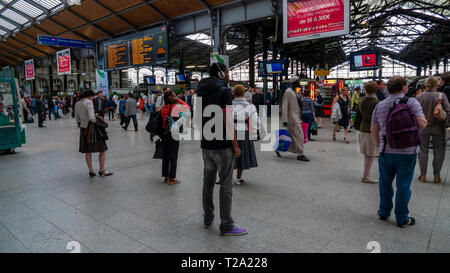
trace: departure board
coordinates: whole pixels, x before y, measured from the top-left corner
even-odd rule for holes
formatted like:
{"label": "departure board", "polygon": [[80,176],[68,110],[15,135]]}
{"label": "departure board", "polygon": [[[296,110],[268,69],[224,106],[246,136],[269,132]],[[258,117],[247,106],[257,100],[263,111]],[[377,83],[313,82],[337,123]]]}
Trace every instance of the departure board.
{"label": "departure board", "polygon": [[168,35],[167,26],[164,25],[138,33],[127,35],[113,40],[107,41],[103,44],[103,54],[105,62],[105,70],[107,71],[124,69],[132,67],[136,67],[160,65],[168,62],[169,57],[168,44]]}
{"label": "departure board", "polygon": [[131,41],[132,63],[133,66],[140,65],[151,65],[153,60],[154,51],[153,40],[153,36],[147,36],[141,38],[135,39]]}
{"label": "departure board", "polygon": [[124,42],[124,43],[109,45],[107,48],[108,63],[107,65],[108,69],[112,69],[129,66],[128,49],[127,42]]}

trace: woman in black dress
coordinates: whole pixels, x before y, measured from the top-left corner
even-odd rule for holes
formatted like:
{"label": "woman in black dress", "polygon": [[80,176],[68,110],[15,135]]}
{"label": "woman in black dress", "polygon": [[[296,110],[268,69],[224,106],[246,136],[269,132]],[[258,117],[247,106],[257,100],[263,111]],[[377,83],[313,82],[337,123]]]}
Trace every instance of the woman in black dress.
{"label": "woman in black dress", "polygon": [[94,92],[91,90],[87,90],[82,94],[82,98],[75,106],[75,118],[80,126],[80,137],[79,152],[84,153],[86,162],[89,169],[90,178],[96,175],[92,166],[92,153],[99,153],[100,170],[99,173],[100,176],[109,176],[114,173],[105,170],[105,165],[107,145],[104,139],[98,139],[93,136],[95,123],[99,120],[100,123],[107,124],[100,115],[95,116],[94,111],[93,100]]}
{"label": "woman in black dress", "polygon": [[341,90],[340,95],[335,97],[333,104],[334,105],[335,103],[339,103],[340,109],[342,114],[342,118],[338,121],[334,128],[333,133],[333,139],[335,142],[336,138],[336,131],[340,128],[338,127],[343,127],[344,129],[345,134],[344,139],[345,143],[349,144],[348,135],[349,130],[348,129],[351,117],[350,112],[350,102],[349,87],[346,85],[344,85]]}

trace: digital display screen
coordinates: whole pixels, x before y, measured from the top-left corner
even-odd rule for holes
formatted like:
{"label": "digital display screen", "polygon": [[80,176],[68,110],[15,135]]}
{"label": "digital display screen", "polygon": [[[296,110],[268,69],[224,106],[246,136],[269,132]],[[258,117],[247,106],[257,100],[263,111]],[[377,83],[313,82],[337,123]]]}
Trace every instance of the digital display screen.
{"label": "digital display screen", "polygon": [[176,80],[177,84],[179,82],[185,82],[185,75],[181,73],[176,73]]}
{"label": "digital display screen", "polygon": [[166,25],[141,32],[137,34],[132,34],[122,37],[122,38],[109,41],[104,45],[104,51],[106,63],[106,71],[131,67],[150,66],[163,64],[168,62],[168,35]]}
{"label": "digital display screen", "polygon": [[350,53],[350,71],[354,71],[369,70],[378,69],[380,65],[380,57],[379,53],[375,52],[357,52],[353,53]]}
{"label": "digital display screen", "polygon": [[107,68],[110,69],[116,69],[116,68],[129,66],[128,53],[128,47],[127,42],[123,42],[123,43],[111,45],[107,46],[107,61],[108,59]]}
{"label": "digital display screen", "polygon": [[131,42],[132,58],[132,65],[149,65],[152,63],[153,59],[154,50],[153,41],[153,36],[148,36],[141,38],[132,40]]}
{"label": "digital display screen", "polygon": [[282,73],[282,64],[280,63],[270,63],[266,64],[267,73],[269,74],[276,73]]}
{"label": "digital display screen", "polygon": [[153,76],[146,76],[145,79],[145,83],[150,86],[157,84],[155,82],[155,77]]}

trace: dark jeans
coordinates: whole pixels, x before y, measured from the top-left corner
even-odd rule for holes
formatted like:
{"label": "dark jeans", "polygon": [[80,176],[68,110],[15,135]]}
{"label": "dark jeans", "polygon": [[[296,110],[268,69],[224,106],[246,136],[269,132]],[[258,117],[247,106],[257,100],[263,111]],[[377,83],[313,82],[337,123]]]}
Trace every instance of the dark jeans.
{"label": "dark jeans", "polygon": [[138,125],[136,115],[132,115],[132,116],[125,117],[125,124],[124,128],[126,131],[128,127],[131,119],[133,120],[133,124],[136,132],[138,129]]}
{"label": "dark jeans", "polygon": [[122,126],[125,122],[125,118],[124,114],[119,114],[120,118],[120,125]]}
{"label": "dark jeans", "polygon": [[110,108],[108,111],[108,116],[110,121],[111,119],[111,115],[113,120],[114,120],[115,109],[114,108]]}
{"label": "dark jeans", "polygon": [[412,193],[410,189],[416,163],[417,155],[415,154],[411,155],[393,154],[385,154],[379,157],[379,167],[380,179],[379,183],[380,201],[380,206],[379,211],[381,216],[389,217],[393,208],[393,204],[392,200],[394,193],[392,184],[395,177],[396,177],[395,212],[396,221],[401,223],[408,221],[409,214],[408,205]]}
{"label": "dark jeans", "polygon": [[46,114],[45,112],[38,112],[38,125],[39,127],[43,127],[43,124]]}
{"label": "dark jeans", "polygon": [[174,140],[170,135],[168,136],[162,136],[163,148],[162,173],[162,177],[168,177],[171,179],[175,179],[176,177],[177,165],[179,146],[179,141]]}
{"label": "dark jeans", "polygon": [[28,121],[28,111],[25,109],[23,109],[23,123],[27,123]]}
{"label": "dark jeans", "polygon": [[220,184],[219,202],[221,223],[219,228],[221,233],[230,232],[234,227],[234,222],[231,215],[233,190],[232,179],[234,165],[235,163],[233,150],[230,148],[228,149],[213,150],[203,149],[202,150],[204,165],[203,194],[202,192],[204,216],[205,222],[212,222],[214,218],[214,204],[213,200],[214,188],[216,182],[217,174],[219,174]]}
{"label": "dark jeans", "polygon": [[302,116],[303,123],[304,122],[309,124],[308,128],[307,137],[308,135],[308,140],[311,140],[311,127],[314,120],[314,117],[312,113],[303,113]]}

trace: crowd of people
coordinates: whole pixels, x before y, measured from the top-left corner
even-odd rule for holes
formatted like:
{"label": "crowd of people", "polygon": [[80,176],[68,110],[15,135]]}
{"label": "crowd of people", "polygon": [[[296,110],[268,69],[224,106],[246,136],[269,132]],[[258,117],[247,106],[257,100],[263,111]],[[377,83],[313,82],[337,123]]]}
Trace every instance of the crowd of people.
{"label": "crowd of people", "polygon": [[[92,153],[99,153],[100,168],[99,176],[114,175],[105,168],[107,132],[106,114],[111,121],[118,117],[125,132],[133,119],[134,130],[138,131],[137,115],[149,114],[149,124],[157,122],[157,133],[151,133],[161,150],[163,183],[174,185],[181,182],[177,177],[177,164],[180,142],[174,135],[174,126],[180,130],[187,116],[194,119],[193,128],[203,128],[213,117],[199,114],[211,105],[219,107],[223,114],[223,138],[204,137],[205,131],[201,131],[201,147],[204,166],[202,196],[205,229],[210,227],[214,219],[213,191],[215,184],[219,184],[220,224],[220,234],[233,236],[247,234],[247,229],[235,225],[231,213],[233,184],[241,185],[246,183],[242,176],[245,170],[258,167],[257,155],[254,142],[260,138],[260,112],[260,105],[278,104],[273,90],[262,94],[260,89],[237,84],[232,89],[228,88],[229,80],[228,68],[224,64],[216,63],[210,67],[210,77],[203,79],[196,90],[183,91],[178,95],[168,87],[161,92],[153,92],[136,96],[131,93],[125,95],[113,94],[107,98],[100,91],[96,94],[90,90],[75,94],[71,97],[56,97],[50,98],[38,97],[21,99],[22,110],[45,117],[47,111],[57,119],[61,114],[68,114],[72,107],[72,114],[80,128],[79,151],[85,155],[90,177],[96,176],[92,163]],[[434,77],[427,78],[423,85],[423,93],[410,95],[405,77],[392,77],[386,84],[383,80],[366,82],[362,88],[355,88],[352,96],[347,85],[342,87],[332,103],[331,119],[333,123],[332,140],[336,141],[336,133],[343,129],[345,143],[349,143],[349,130],[352,126],[357,130],[360,153],[364,156],[361,183],[379,184],[380,204],[378,210],[379,219],[386,220],[391,216],[394,195],[393,180],[397,179],[395,206],[395,219],[399,227],[414,225],[415,219],[409,216],[408,206],[411,196],[411,185],[418,156],[420,172],[419,181],[425,183],[427,179],[428,149],[431,141],[433,152],[433,171],[434,183],[441,183],[440,173],[445,157],[446,130],[450,114],[450,106],[446,92],[450,92],[450,73],[442,77],[440,82]],[[291,141],[288,151],[297,155],[297,160],[309,162],[304,153],[304,143],[312,141],[313,125],[322,128],[324,100],[319,93],[313,100],[308,89],[299,94],[300,80],[296,75],[290,78],[291,86],[284,91],[281,103],[281,123],[288,131]],[[370,177],[372,165],[377,158],[379,167],[379,180]],[[360,114],[359,123],[352,120],[352,111]],[[236,169],[236,180],[232,178]],[[275,151],[280,158],[280,151]]]}

